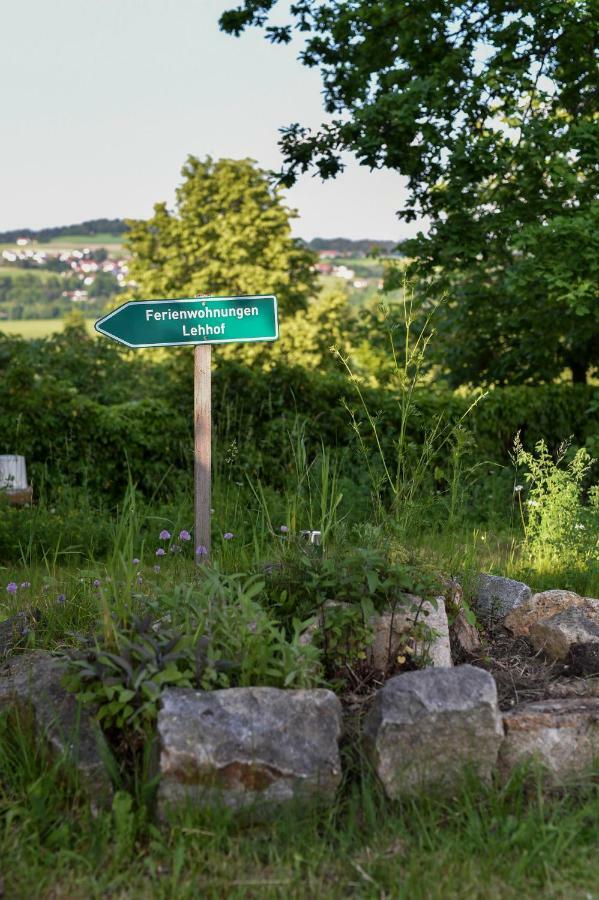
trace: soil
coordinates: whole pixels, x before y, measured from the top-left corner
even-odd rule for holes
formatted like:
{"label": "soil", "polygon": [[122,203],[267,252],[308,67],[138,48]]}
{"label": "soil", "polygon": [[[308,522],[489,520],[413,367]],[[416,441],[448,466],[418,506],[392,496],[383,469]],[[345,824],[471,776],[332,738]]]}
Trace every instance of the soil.
{"label": "soil", "polygon": [[553,661],[547,658],[542,651],[536,651],[525,637],[515,635],[498,624],[484,635],[480,650],[473,654],[463,654],[461,659],[453,662],[467,662],[485,669],[494,676],[497,686],[499,708],[505,712],[518,704],[570,696],[599,696],[599,677],[575,677],[585,675],[582,665],[572,658],[566,663]]}
{"label": "soil", "polygon": [[[599,673],[595,651],[589,660],[589,648],[584,644],[584,650],[575,645],[568,663],[551,661],[540,651],[536,651],[525,637],[515,636],[507,629],[497,624],[481,634],[481,648],[475,652],[454,654],[454,665],[469,663],[484,669],[492,674],[496,682],[500,710],[507,711],[519,704],[566,697],[599,696]],[[389,678],[414,668],[408,659],[405,664],[385,673],[374,670],[364,662],[340,668],[336,673],[340,698],[347,713],[362,716],[367,709],[373,696]]]}

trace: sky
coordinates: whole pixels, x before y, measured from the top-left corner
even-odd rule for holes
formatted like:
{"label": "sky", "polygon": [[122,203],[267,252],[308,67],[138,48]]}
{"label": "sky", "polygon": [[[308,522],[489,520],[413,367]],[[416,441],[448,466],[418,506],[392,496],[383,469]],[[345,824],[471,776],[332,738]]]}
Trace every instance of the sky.
{"label": "sky", "polygon": [[[218,19],[223,10],[238,4],[234,0],[29,0],[2,3],[0,19],[3,37],[0,59],[0,230],[69,224],[100,217],[148,218],[156,201],[172,202],[186,155],[255,159],[262,168],[276,169],[282,160],[277,146],[279,128],[295,121],[316,127],[322,119],[321,81],[317,71],[305,69],[297,59],[299,46],[272,46],[257,29],[237,38],[219,32]],[[394,212],[403,205],[404,181],[393,172],[371,172],[350,159],[344,173],[332,182],[305,174],[285,198],[300,214],[293,231],[303,238],[343,236],[353,238],[400,239],[414,233],[418,227],[399,222]]]}

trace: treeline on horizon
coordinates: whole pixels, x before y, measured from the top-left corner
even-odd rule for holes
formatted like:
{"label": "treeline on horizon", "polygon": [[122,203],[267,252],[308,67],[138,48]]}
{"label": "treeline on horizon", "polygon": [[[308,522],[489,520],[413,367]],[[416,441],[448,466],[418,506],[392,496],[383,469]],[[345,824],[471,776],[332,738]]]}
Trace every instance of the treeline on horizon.
{"label": "treeline on horizon", "polygon": [[[55,226],[37,230],[26,228],[0,232],[0,243],[13,243],[20,238],[45,242],[58,238],[79,235],[85,235],[94,236],[98,234],[123,235],[129,230],[126,220],[101,218],[86,221],[82,223],[63,226]],[[393,253],[397,250],[398,242],[389,240],[360,239],[356,240],[340,237],[328,239],[317,237],[309,241],[302,241],[308,248],[316,252],[323,250],[337,251],[339,255],[368,254],[375,252]]]}
{"label": "treeline on horizon", "polygon": [[122,235],[129,229],[124,220],[102,218],[86,221],[79,224],[49,227],[37,230],[26,228],[0,232],[0,243],[12,243],[21,238],[46,242],[56,238],[78,235],[88,235],[93,236],[99,234]]}

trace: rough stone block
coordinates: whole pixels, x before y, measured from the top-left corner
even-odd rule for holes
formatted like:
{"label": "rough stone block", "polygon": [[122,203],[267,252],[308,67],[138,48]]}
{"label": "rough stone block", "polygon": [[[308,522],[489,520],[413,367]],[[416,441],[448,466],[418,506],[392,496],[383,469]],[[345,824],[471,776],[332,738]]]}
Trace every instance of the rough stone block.
{"label": "rough stone block", "polygon": [[500,576],[481,574],[476,585],[475,600],[478,614],[486,617],[493,616],[504,617],[514,609],[520,606],[531,598],[532,594],[531,589],[524,583]]}
{"label": "rough stone block", "polygon": [[[372,630],[372,642],[365,648],[368,661],[375,669],[384,672],[391,668],[402,647],[409,642],[416,658],[425,656],[430,666],[438,667],[450,667],[452,663],[448,622],[444,598],[438,596],[434,604],[415,596],[406,594],[396,607],[370,617],[369,624]],[[328,601],[321,610],[318,619],[309,626],[299,640],[303,644],[311,644],[318,631],[327,627],[327,615],[330,611],[348,605],[337,601]],[[425,624],[432,634],[430,640],[412,640],[415,623]]]}
{"label": "rough stone block", "polygon": [[534,760],[540,764],[552,781],[558,784],[588,771],[599,756],[599,697],[570,697],[522,704],[504,715],[505,739],[501,747],[499,761],[502,772],[507,776],[517,765]]}
{"label": "rough stone block", "polygon": [[506,616],[504,623],[515,635],[526,636],[534,624],[573,607],[581,606],[586,602],[584,598],[575,593],[559,589],[555,589],[536,593],[528,600],[519,605]]}
{"label": "rough stone block", "polygon": [[502,719],[498,709],[495,681],[489,673],[468,664],[449,669],[433,668],[401,674],[389,680],[376,696],[364,723],[364,731],[366,747],[387,793],[392,799],[404,793],[435,785],[450,789],[457,785],[467,767],[474,769],[484,779],[489,778],[495,765],[503,733]]}
{"label": "rough stone block", "polygon": [[530,627],[529,636],[531,642],[536,650],[543,650],[547,655],[556,660],[565,660],[568,656],[571,647],[576,644],[590,644],[599,643],[599,600],[587,600],[585,605],[573,607],[534,624]]}
{"label": "rough stone block", "polygon": [[434,604],[412,595],[406,595],[407,607],[399,604],[395,611],[388,611],[372,618],[370,623],[373,629],[373,640],[368,650],[368,656],[375,669],[383,671],[391,667],[402,646],[413,632],[417,622],[426,625],[431,631],[432,636],[430,640],[418,640],[412,643],[415,657],[425,657],[431,667],[452,667],[448,621],[443,597],[437,597]]}
{"label": "rough stone block", "polygon": [[158,718],[160,757],[159,813],[163,818],[187,805],[204,809],[223,806],[238,810],[247,808],[258,817],[270,808],[299,798],[331,803],[341,778],[341,766],[338,745],[341,729],[341,705],[336,696],[328,690],[283,690],[267,687],[247,687],[204,692],[187,689],[171,689],[164,693]]}
{"label": "rough stone block", "polygon": [[31,714],[36,732],[47,739],[53,751],[58,755],[67,757],[76,766],[82,787],[89,793],[95,805],[105,805],[112,797],[112,786],[101,755],[103,740],[99,726],[71,693],[61,686],[64,669],[55,658],[45,651],[32,651],[9,658],[0,671],[0,710],[17,709]]}

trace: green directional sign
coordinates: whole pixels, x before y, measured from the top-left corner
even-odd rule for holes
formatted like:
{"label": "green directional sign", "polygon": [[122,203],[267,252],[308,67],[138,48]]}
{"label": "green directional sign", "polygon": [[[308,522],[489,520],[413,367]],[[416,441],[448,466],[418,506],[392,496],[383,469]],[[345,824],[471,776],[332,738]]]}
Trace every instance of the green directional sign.
{"label": "green directional sign", "polygon": [[171,300],[135,301],[126,303],[97,321],[94,326],[98,332],[133,348],[262,341],[275,341],[278,337],[277,302],[275,296],[254,296],[190,298]]}

